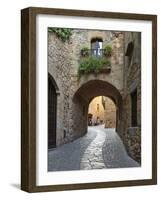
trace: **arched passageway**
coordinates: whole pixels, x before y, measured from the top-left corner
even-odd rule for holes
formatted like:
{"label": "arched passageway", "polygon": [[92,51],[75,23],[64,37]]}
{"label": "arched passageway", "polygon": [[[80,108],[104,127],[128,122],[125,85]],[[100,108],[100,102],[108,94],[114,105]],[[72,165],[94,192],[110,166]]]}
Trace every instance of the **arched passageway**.
{"label": "arched passageway", "polygon": [[104,124],[105,128],[116,128],[116,106],[114,102],[110,98],[103,96],[98,96],[91,100],[90,104],[89,102],[88,113],[88,126],[95,126],[99,125]]}
{"label": "arched passageway", "polygon": [[48,149],[56,147],[56,122],[57,100],[57,86],[53,78],[49,73],[48,75]]}
{"label": "arched passageway", "polygon": [[[73,117],[72,118],[72,124],[71,129],[73,136],[73,141],[67,144],[61,146],[49,152],[48,158],[49,160],[48,171],[80,170],[112,168],[133,167],[139,167],[138,163],[129,157],[122,141],[118,134],[121,134],[122,123],[120,118],[122,114],[122,97],[119,91],[113,86],[108,82],[97,80],[93,80],[95,81],[90,81],[82,85],[76,92],[73,99],[72,110]],[[104,128],[103,125],[94,126],[90,126],[87,131],[88,124],[87,122],[88,114],[88,110],[89,104],[93,98],[98,96],[102,96],[109,97],[115,105],[117,110],[116,119],[117,132],[112,128]]]}
{"label": "arched passageway", "polygon": [[[97,97],[98,96],[103,96],[108,97],[113,101],[116,106],[116,131],[120,134],[121,134],[122,126],[120,118],[121,118],[122,106],[122,97],[118,89],[111,84],[105,81],[99,80],[91,80],[81,86],[80,87],[76,92],[73,100],[78,107],[82,107],[83,110],[84,108],[84,112],[82,112],[84,115],[84,119],[82,116],[80,119],[78,118],[75,119],[75,123],[77,126],[78,129],[80,127],[78,126],[83,126],[86,131],[87,129],[88,124],[87,122],[88,114],[88,110],[89,104],[93,98]],[[79,135],[83,135],[83,133],[79,133]],[[78,120],[78,124],[77,122]]]}
{"label": "arched passageway", "polygon": [[114,100],[115,103],[116,101],[116,104],[121,103],[122,99],[121,95],[118,89],[110,83],[106,81],[100,80],[90,80],[79,87],[79,88],[76,92],[74,96],[74,98],[77,98],[81,97],[82,98],[89,103],[94,97],[99,96],[107,96]]}

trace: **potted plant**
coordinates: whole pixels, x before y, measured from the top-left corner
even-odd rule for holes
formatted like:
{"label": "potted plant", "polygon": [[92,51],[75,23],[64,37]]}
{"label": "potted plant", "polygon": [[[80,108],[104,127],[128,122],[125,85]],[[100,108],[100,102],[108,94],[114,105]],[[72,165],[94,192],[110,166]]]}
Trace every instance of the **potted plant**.
{"label": "potted plant", "polygon": [[104,56],[109,57],[111,57],[112,53],[112,47],[109,45],[107,45],[104,49]]}
{"label": "potted plant", "polygon": [[80,62],[79,69],[79,73],[87,74],[92,72],[97,73],[101,72],[101,70],[108,69],[108,71],[111,67],[110,68],[111,64],[110,61],[104,58],[90,57],[86,58],[82,58]]}
{"label": "potted plant", "polygon": [[87,47],[85,47],[81,49],[81,54],[84,58],[85,57],[89,56],[89,48]]}

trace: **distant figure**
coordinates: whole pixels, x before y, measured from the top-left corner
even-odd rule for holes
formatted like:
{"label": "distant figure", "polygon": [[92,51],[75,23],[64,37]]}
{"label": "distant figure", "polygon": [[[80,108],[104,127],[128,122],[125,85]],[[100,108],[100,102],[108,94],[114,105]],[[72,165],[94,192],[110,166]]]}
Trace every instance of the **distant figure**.
{"label": "distant figure", "polygon": [[89,121],[88,125],[91,126],[92,126],[92,119],[89,119]]}
{"label": "distant figure", "polygon": [[88,115],[88,126],[92,126],[92,116],[93,116],[90,112]]}
{"label": "distant figure", "polygon": [[100,123],[100,118],[98,116],[95,121],[94,125],[99,125]]}

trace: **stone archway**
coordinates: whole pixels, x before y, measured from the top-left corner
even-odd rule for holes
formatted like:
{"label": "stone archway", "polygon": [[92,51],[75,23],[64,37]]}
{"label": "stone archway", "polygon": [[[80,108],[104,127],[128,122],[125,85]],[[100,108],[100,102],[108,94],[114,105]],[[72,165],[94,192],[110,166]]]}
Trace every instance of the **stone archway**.
{"label": "stone archway", "polygon": [[57,92],[58,88],[55,81],[51,75],[49,73],[48,76],[48,149],[50,149],[56,147],[56,122],[57,120],[56,121],[57,116],[56,118],[57,108]]}
{"label": "stone archway", "polygon": [[79,107],[79,110],[83,109],[83,106],[85,111],[84,116],[82,115],[78,115],[73,119],[76,126],[78,130],[77,131],[75,127],[75,132],[80,136],[86,133],[87,129],[87,125],[88,107],[90,102],[94,97],[101,96],[105,96],[110,98],[115,103],[116,107],[116,130],[121,136],[122,130],[122,123],[120,119],[121,119],[122,111],[122,97],[118,89],[108,82],[107,81],[99,80],[91,80],[87,82],[83,84],[82,84],[76,92],[73,99],[75,106]]}

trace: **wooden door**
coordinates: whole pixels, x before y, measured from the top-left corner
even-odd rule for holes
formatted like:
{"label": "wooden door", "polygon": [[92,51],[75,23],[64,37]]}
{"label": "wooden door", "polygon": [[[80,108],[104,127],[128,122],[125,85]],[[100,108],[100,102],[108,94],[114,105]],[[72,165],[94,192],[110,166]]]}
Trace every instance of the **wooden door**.
{"label": "wooden door", "polygon": [[136,127],[137,125],[137,89],[132,93],[131,94],[131,125],[132,127]]}
{"label": "wooden door", "polygon": [[56,90],[51,80],[50,79],[49,77],[48,80],[48,149],[56,147],[56,107],[57,101]]}

